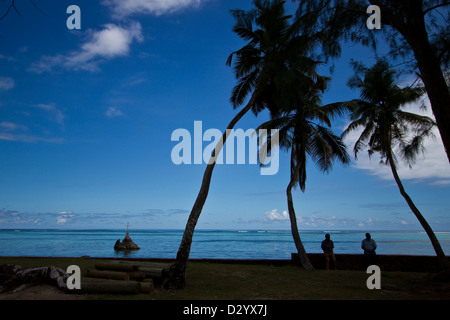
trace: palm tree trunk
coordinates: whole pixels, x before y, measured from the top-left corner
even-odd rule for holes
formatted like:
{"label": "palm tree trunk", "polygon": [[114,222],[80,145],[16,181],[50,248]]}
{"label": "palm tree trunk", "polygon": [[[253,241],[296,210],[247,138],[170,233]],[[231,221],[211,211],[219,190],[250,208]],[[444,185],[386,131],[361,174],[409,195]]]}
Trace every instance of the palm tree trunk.
{"label": "palm tree trunk", "polygon": [[247,105],[233,118],[215,149],[207,166],[204,173],[201,187],[187,222],[181,243],[177,253],[176,262],[172,266],[162,286],[167,289],[183,289],[185,286],[185,274],[189,257],[193,236],[195,228],[208,194],[213,170],[215,166],[215,159],[221,151],[231,130],[240,119],[250,110],[254,103],[256,98],[256,93],[254,92]]}
{"label": "palm tree trunk", "polygon": [[412,200],[406,192],[400,179],[397,172],[393,158],[391,152],[387,155],[390,166],[392,172],[401,194],[404,198],[412,211],[415,215],[426,232],[429,238],[436,253],[441,269],[450,269],[450,263],[444,253],[442,249],[438,240],[429,224],[415,205]]}
{"label": "palm tree trunk", "polygon": [[287,197],[288,209],[291,226],[291,230],[295,245],[303,268],[308,271],[313,271],[314,269],[307,255],[301,240],[298,229],[295,211],[294,208],[292,196],[292,189],[295,183],[295,180],[298,175],[299,170],[301,165],[300,161],[296,166],[293,176],[291,176],[291,179],[286,191]]}
{"label": "palm tree trunk", "polygon": [[450,162],[450,92],[442,72],[439,59],[434,54],[433,50],[425,38],[415,42],[410,42],[413,48],[420,72],[422,80],[424,84],[430,100],[432,109],[449,162]]}

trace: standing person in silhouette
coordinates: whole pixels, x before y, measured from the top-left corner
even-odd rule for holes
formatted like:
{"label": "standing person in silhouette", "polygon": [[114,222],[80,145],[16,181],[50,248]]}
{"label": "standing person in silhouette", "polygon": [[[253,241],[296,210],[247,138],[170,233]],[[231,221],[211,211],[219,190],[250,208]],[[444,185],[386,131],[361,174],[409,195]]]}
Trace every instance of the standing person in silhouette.
{"label": "standing person in silhouette", "polygon": [[322,241],[321,246],[322,249],[324,253],[325,260],[326,270],[329,270],[329,267],[330,257],[333,262],[334,269],[336,270],[337,268],[335,256],[333,251],[334,247],[334,244],[330,237],[329,233],[325,235],[325,240]]}
{"label": "standing person in silhouette", "polygon": [[362,240],[361,247],[364,251],[364,255],[367,265],[368,266],[377,264],[376,263],[376,250],[377,246],[376,243],[371,237],[370,233],[366,233],[366,238]]}

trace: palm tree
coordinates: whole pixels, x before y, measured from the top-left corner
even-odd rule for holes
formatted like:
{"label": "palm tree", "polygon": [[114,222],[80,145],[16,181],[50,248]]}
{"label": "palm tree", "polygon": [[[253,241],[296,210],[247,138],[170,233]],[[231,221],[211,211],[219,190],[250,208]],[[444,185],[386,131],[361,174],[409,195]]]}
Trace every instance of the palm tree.
{"label": "palm tree", "polygon": [[[425,93],[422,88],[414,87],[399,88],[395,82],[395,71],[391,70],[388,63],[384,60],[378,60],[376,64],[370,69],[354,63],[356,74],[349,81],[348,86],[360,89],[360,99],[357,107],[351,115],[351,122],[343,133],[345,135],[360,127],[365,127],[354,146],[355,159],[359,151],[367,146],[370,157],[376,152],[380,153],[383,164],[389,165],[400,192],[426,232],[432,244],[442,268],[449,268],[450,265],[431,227],[406,192],[397,172],[397,158],[393,149],[397,149],[404,161],[411,166],[414,162],[416,156],[423,148],[423,141],[425,137],[431,136],[435,123],[431,118],[404,111],[400,109],[403,105],[417,101]],[[359,76],[362,71],[364,79]]]}
{"label": "palm tree", "polygon": [[[419,75],[426,89],[431,106],[449,162],[450,162],[450,91],[445,79],[445,72],[448,68],[449,58],[449,27],[450,21],[449,8],[450,2],[446,0],[314,0],[292,0],[299,3],[298,14],[304,16],[304,31],[319,29],[324,33],[322,48],[324,57],[333,58],[340,56],[342,44],[348,41],[369,45],[374,49],[383,37],[390,45],[390,56],[395,59],[400,56],[408,67],[404,68]],[[378,32],[367,32],[366,21],[368,16],[364,14],[368,5],[377,5],[381,11],[382,29]],[[439,15],[439,19],[435,18]]]}
{"label": "palm tree", "polygon": [[291,230],[295,245],[302,265],[304,269],[310,271],[314,269],[306,253],[299,234],[292,196],[292,188],[298,185],[303,193],[305,192],[307,175],[306,171],[307,157],[311,158],[321,171],[330,172],[334,160],[338,160],[345,164],[350,162],[349,156],[341,139],[330,130],[331,124],[330,118],[340,115],[352,106],[352,102],[338,103],[322,106],[320,96],[325,90],[329,79],[324,77],[318,77],[315,82],[309,83],[310,88],[309,95],[297,95],[296,104],[291,110],[285,110],[283,114],[263,124],[258,128],[279,128],[278,134],[280,147],[291,152],[290,163],[291,176],[286,191]]}
{"label": "palm tree", "polygon": [[248,43],[239,50],[232,53],[227,60],[227,65],[231,65],[234,58],[234,73],[238,80],[232,91],[231,102],[234,108],[240,107],[251,93],[251,96],[246,105],[231,121],[221,139],[218,143],[205,170],[200,190],[188,219],[180,246],[177,253],[176,261],[172,267],[163,285],[165,288],[178,289],[185,288],[185,275],[195,228],[208,194],[216,157],[220,152],[227,139],[229,132],[242,117],[250,110],[256,115],[267,108],[273,116],[283,107],[284,101],[291,93],[286,91],[284,85],[286,81],[285,76],[288,70],[294,68],[300,72],[305,79],[315,76],[315,67],[318,63],[307,56],[313,47],[311,39],[298,35],[298,25],[289,23],[290,15],[286,15],[284,5],[286,1],[276,0],[254,0],[255,9],[250,11],[236,10],[231,11],[236,21],[232,30]]}

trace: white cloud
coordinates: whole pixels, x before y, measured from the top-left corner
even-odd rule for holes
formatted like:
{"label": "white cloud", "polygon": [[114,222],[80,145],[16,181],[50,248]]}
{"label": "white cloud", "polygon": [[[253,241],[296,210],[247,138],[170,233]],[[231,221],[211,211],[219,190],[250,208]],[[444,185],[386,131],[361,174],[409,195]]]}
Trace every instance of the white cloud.
{"label": "white cloud", "polygon": [[[309,216],[297,216],[297,223],[302,226],[313,227],[322,227],[345,226],[356,222],[352,219],[340,219],[335,216],[329,217],[321,217],[314,214]],[[265,212],[266,219],[264,219],[265,222],[276,223],[281,222],[285,222],[289,223],[290,219],[287,210],[282,211],[281,214],[277,209],[273,209],[273,210]]]}
{"label": "white cloud", "polygon": [[117,108],[113,107],[110,107],[106,112],[106,116],[110,118],[113,118],[118,117],[123,115],[122,111]]}
{"label": "white cloud", "polygon": [[56,108],[55,104],[51,103],[49,104],[39,104],[35,105],[35,107],[48,112],[52,115],[53,120],[57,123],[62,126],[64,125],[64,120],[65,116],[62,111]]}
{"label": "white cloud", "polygon": [[[397,170],[401,180],[412,180],[416,182],[424,180],[435,185],[445,185],[450,184],[450,165],[437,127],[433,129],[434,138],[428,138],[424,141],[425,153],[417,155],[416,163],[410,168],[399,159]],[[380,158],[378,154],[374,154],[370,160],[367,150],[363,150],[358,153],[358,158],[353,167],[359,169],[363,170],[384,180],[393,180],[392,173],[390,167],[379,163]],[[405,106],[403,109],[409,112],[428,116],[434,119],[430,106],[425,110],[421,109],[419,103],[414,103]],[[354,144],[362,132],[362,127],[360,130],[351,132],[344,140],[350,152],[353,152]],[[426,105],[430,105],[429,100]]]}
{"label": "white cloud", "polygon": [[13,79],[8,77],[0,77],[0,91],[5,91],[10,90],[15,87],[15,83]]}
{"label": "white cloud", "polygon": [[10,226],[23,225],[25,224],[34,226],[39,224],[41,220],[37,217],[30,217],[27,213],[23,213],[13,210],[0,209],[0,224],[1,222],[3,226],[4,225],[8,224]]}
{"label": "white cloud", "polygon": [[16,61],[16,58],[9,56],[7,56],[0,54],[0,60],[5,60],[9,62]]}
{"label": "white cloud", "polygon": [[34,106],[36,107],[43,110],[50,111],[54,110],[55,108],[54,104],[38,104]]}
{"label": "white cloud", "polygon": [[136,14],[148,14],[158,16],[165,14],[169,14],[189,7],[194,7],[199,5],[206,0],[103,0],[102,4],[110,7],[113,17],[119,19]]}
{"label": "white cloud", "polygon": [[63,143],[65,139],[61,138],[45,138],[33,136],[31,135],[21,134],[1,133],[0,131],[0,140],[12,141],[23,142],[32,143],[36,142],[57,143]]}
{"label": "white cloud", "polygon": [[131,44],[135,41],[142,42],[143,38],[141,25],[135,21],[126,28],[112,24],[105,25],[103,29],[99,31],[88,31],[88,39],[81,45],[79,50],[70,53],[66,55],[44,56],[37,62],[32,65],[29,70],[37,73],[50,72],[56,67],[61,67],[70,70],[83,70],[92,72],[99,71],[98,65],[104,61],[123,56],[128,56]]}
{"label": "white cloud", "polygon": [[[382,229],[386,230],[395,229],[399,229],[403,227],[420,227],[415,219],[409,217],[409,214],[394,217],[393,219],[390,215],[384,218],[362,217],[356,218],[351,217],[325,216],[316,214],[312,214],[307,216],[297,216],[297,223],[300,231],[305,230],[350,230],[362,228],[363,229]],[[286,210],[280,213],[277,208],[269,211],[265,212],[265,218],[260,220],[254,220],[249,222],[254,223],[258,223],[274,225],[290,226],[290,221],[288,213]]]}
{"label": "white cloud", "polygon": [[281,213],[278,212],[278,209],[274,209],[270,211],[267,211],[265,214],[268,220],[273,221],[282,221],[287,220],[289,219],[288,212],[285,210]]}
{"label": "white cloud", "polygon": [[[28,134],[29,129],[27,126],[7,121],[2,121],[0,124],[0,140],[11,141],[23,142],[30,143],[40,142],[51,143],[63,143],[65,139],[61,138],[57,138],[41,137],[30,134]],[[49,104],[37,104],[32,107],[40,109],[48,113],[51,121],[55,121],[57,123],[61,126],[64,126],[64,119],[65,117],[62,111],[57,109],[55,105],[53,103]],[[48,135],[48,132],[45,133]]]}
{"label": "white cloud", "polygon": [[75,216],[75,215],[72,211],[69,211],[65,212],[59,212],[57,217],[56,219],[56,223],[60,225],[63,224],[65,224],[71,221]]}
{"label": "white cloud", "polygon": [[337,218],[336,216],[328,217],[324,217],[313,214],[309,216],[301,216],[297,218],[298,226],[299,224],[300,229],[305,226],[309,228],[325,228],[346,227],[353,226],[357,223],[354,219],[350,218]]}
{"label": "white cloud", "polygon": [[0,123],[0,129],[6,131],[12,131],[21,130],[26,131],[27,129],[27,127],[26,126],[14,123],[5,121],[1,122]]}

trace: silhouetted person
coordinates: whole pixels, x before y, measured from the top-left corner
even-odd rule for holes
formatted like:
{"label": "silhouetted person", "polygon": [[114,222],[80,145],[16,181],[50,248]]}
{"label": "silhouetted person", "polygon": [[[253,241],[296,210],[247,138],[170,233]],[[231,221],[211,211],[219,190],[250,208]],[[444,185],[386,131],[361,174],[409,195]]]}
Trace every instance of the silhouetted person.
{"label": "silhouetted person", "polygon": [[371,237],[370,233],[366,233],[366,238],[362,240],[361,247],[364,251],[365,261],[366,259],[367,266],[374,265],[376,264],[376,250],[377,246],[376,243]]}
{"label": "silhouetted person", "polygon": [[334,269],[337,269],[336,265],[336,261],[335,256],[333,251],[334,247],[334,244],[332,240],[330,240],[330,235],[328,234],[325,235],[325,240],[322,241],[321,246],[322,249],[324,253],[325,260],[326,270],[329,270],[329,265],[330,257],[332,260],[334,265]]}

